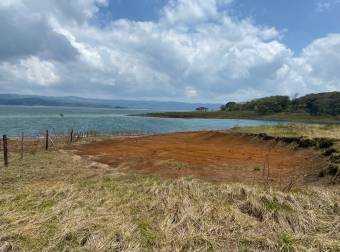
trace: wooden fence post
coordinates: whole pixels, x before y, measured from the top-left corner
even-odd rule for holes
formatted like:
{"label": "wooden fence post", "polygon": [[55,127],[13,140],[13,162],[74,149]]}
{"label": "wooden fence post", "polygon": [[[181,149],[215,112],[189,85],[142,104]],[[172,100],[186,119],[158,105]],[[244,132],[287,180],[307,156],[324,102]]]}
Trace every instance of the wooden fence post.
{"label": "wooden fence post", "polygon": [[45,150],[47,151],[49,147],[49,132],[50,131],[46,130],[46,134],[45,145]]}
{"label": "wooden fence post", "polygon": [[4,164],[6,168],[8,165],[8,140],[7,135],[3,135],[3,148],[4,160]]}
{"label": "wooden fence post", "polygon": [[74,132],[72,128],[71,130],[70,135],[70,140],[71,144],[73,141],[73,136]]}
{"label": "wooden fence post", "polygon": [[24,134],[22,131],[21,138],[21,159],[23,159],[24,155]]}

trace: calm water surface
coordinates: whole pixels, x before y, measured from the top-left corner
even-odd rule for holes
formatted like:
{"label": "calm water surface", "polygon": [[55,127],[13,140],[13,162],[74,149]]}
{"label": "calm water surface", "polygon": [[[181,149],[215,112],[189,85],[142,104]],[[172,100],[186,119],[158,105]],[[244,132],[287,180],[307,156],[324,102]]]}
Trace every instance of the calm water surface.
{"label": "calm water surface", "polygon": [[26,136],[36,136],[43,133],[48,129],[52,132],[59,134],[66,133],[70,128],[80,131],[95,131],[101,134],[143,134],[164,133],[184,131],[190,131],[210,129],[220,129],[231,128],[237,126],[253,126],[260,125],[277,124],[277,122],[269,121],[246,120],[228,119],[175,119],[153,118],[127,116],[129,115],[150,112],[153,110],[120,110],[112,109],[90,108],[49,107],[33,107],[11,106],[0,106],[0,135],[6,134],[10,136],[17,136],[24,132]]}

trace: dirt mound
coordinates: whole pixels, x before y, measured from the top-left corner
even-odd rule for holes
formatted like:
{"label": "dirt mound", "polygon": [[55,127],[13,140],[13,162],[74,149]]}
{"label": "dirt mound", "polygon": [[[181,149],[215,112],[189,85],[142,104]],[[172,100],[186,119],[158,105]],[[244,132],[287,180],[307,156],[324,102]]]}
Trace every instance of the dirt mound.
{"label": "dirt mound", "polygon": [[327,165],[328,159],[318,151],[312,148],[294,148],[288,144],[276,141],[266,141],[255,136],[218,132],[194,132],[192,133],[178,133],[165,135],[123,138],[92,143],[74,147],[78,155],[90,156],[98,161],[120,169],[148,174],[154,174],[167,177],[192,176],[210,181],[222,181],[254,183],[270,183],[283,186],[292,181],[305,183],[315,180],[320,171]]}

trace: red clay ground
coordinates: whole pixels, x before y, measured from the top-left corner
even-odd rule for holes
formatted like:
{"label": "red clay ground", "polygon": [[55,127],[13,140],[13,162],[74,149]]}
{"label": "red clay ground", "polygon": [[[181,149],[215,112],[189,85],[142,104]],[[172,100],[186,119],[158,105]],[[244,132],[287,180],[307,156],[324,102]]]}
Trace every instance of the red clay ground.
{"label": "red clay ground", "polygon": [[76,153],[82,156],[90,156],[95,160],[126,171],[132,171],[147,174],[153,174],[168,177],[190,176],[211,181],[220,181],[254,183],[271,181],[271,183],[286,185],[294,177],[298,177],[300,182],[307,182],[307,178],[315,178],[318,171],[325,166],[327,160],[317,151],[313,149],[294,149],[290,146],[262,140],[243,135],[220,132],[194,132],[192,133],[178,133],[165,135],[138,137],[131,137],[101,141],[83,145],[75,146]]}

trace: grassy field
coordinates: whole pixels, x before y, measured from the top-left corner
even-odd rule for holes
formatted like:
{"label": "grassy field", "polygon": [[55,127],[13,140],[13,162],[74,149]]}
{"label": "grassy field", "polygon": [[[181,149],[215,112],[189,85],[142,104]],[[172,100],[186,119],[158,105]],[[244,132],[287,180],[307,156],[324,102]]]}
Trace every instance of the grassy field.
{"label": "grassy field", "polygon": [[319,138],[323,137],[325,138],[340,139],[340,124],[312,124],[314,125],[306,124],[283,124],[281,125],[267,125],[251,127],[237,127],[230,130],[234,132],[249,133],[257,134],[261,133],[265,133],[269,135],[281,137],[299,137],[301,136],[307,138]]}
{"label": "grassy field", "polygon": [[340,123],[340,118],[336,117],[328,116],[313,116],[309,114],[305,113],[286,113],[286,112],[271,114],[261,115],[255,112],[249,111],[233,111],[229,112],[223,111],[199,112],[193,111],[195,112],[168,112],[150,113],[143,115],[153,117],[174,118],[188,118],[188,119],[192,118],[213,119],[250,119],[267,120],[290,121],[301,122],[305,121],[309,122],[322,123]]}
{"label": "grassy field", "polygon": [[121,172],[113,168],[74,155],[68,151],[39,151],[25,154],[24,161],[15,153],[10,156],[10,166],[6,168],[0,164],[0,251],[194,251],[340,251],[340,205],[340,186],[296,188],[289,192],[283,192],[263,187],[240,184],[214,184],[190,178],[170,179]]}

